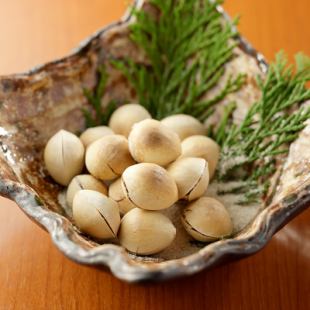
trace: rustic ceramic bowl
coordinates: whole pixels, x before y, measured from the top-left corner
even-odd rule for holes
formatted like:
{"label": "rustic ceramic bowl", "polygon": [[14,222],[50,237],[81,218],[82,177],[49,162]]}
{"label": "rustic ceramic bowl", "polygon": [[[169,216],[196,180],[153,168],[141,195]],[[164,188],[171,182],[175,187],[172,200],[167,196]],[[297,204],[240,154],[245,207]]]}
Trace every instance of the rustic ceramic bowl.
{"label": "rustic ceramic bowl", "polygon": [[[26,215],[49,232],[54,243],[67,257],[79,263],[109,268],[116,277],[127,281],[158,280],[193,274],[230,260],[247,256],[261,250],[271,238],[275,232],[308,206],[310,202],[310,165],[306,157],[301,159],[299,150],[301,146],[310,148],[310,131],[308,126],[291,148],[288,162],[278,190],[278,200],[262,210],[255,219],[232,239],[222,240],[203,247],[188,242],[186,246],[180,246],[161,256],[147,257],[139,257],[129,254],[119,246],[114,244],[98,245],[95,241],[80,233],[71,220],[70,215],[61,204],[62,188],[53,182],[46,172],[42,158],[42,151],[46,142],[50,136],[62,128],[75,132],[82,131],[85,125],[81,107],[87,105],[82,91],[84,87],[94,87],[96,80],[96,69],[98,65],[105,62],[108,56],[118,58],[129,56],[137,61],[144,62],[146,58],[128,38],[128,26],[132,21],[132,17],[128,13],[122,20],[106,27],[83,43],[72,55],[34,69],[29,72],[0,78],[0,194],[15,201]],[[122,76],[112,68],[108,68],[111,76],[103,104],[112,98],[120,101],[134,98],[135,94]],[[267,66],[262,56],[254,51],[244,39],[240,38],[240,45],[238,50],[239,58],[245,60],[245,66],[254,68],[253,72],[261,70],[263,75],[266,71]],[[248,79],[248,89],[239,91],[239,98],[247,98],[255,88]],[[142,1],[137,1],[135,6],[152,9]]]}

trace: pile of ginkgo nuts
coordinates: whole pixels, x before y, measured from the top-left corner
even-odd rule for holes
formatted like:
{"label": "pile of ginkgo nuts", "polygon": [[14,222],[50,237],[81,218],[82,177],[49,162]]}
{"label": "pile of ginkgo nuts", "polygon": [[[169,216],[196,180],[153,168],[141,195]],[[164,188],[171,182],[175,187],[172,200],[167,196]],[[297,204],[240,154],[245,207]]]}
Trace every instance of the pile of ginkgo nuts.
{"label": "pile of ginkgo nuts", "polygon": [[[45,164],[49,173],[56,182],[64,186],[68,186],[66,196],[67,204],[72,210],[74,222],[81,231],[99,240],[104,240],[118,238],[121,245],[131,252],[142,255],[155,254],[167,248],[173,241],[176,235],[176,229],[171,220],[160,211],[170,207],[180,200],[188,203],[182,205],[181,220],[187,233],[198,241],[211,242],[232,234],[232,222],[227,210],[220,202],[210,197],[203,197],[216,168],[220,152],[219,145],[205,135],[205,128],[199,121],[191,116],[182,114],[170,116],[161,121],[153,120],[145,108],[138,104],[126,104],[117,109],[110,118],[109,127],[105,126],[89,128],[79,137],[62,129],[48,141],[44,153]],[[89,174],[82,174],[85,164]]]}

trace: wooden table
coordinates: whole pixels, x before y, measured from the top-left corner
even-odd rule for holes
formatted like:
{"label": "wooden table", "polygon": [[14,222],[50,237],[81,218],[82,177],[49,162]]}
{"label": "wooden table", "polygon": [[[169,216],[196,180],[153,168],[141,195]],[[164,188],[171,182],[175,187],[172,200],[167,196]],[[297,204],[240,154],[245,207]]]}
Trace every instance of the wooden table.
{"label": "wooden table", "polygon": [[[156,285],[130,285],[120,282],[107,273],[75,264],[64,257],[52,244],[48,235],[33,223],[13,203],[0,198],[0,309],[160,309],[265,309],[310,309],[310,209],[301,215],[277,234],[265,249],[253,257],[205,272],[193,277]],[[4,74],[26,70],[32,66],[64,55],[90,33],[121,16],[127,4],[125,0],[0,0],[0,73]],[[230,14],[242,13],[240,30],[270,60],[278,49],[284,48],[291,58],[295,52],[302,50],[310,54],[309,0],[268,0],[268,11],[265,6],[267,1],[255,0],[232,0],[227,2],[226,8]]]}

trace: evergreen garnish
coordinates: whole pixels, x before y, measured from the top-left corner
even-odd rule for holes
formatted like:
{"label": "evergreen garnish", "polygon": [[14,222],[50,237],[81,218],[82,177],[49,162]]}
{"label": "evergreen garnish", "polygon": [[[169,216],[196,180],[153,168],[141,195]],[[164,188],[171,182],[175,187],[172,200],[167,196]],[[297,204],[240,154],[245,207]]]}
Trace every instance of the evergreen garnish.
{"label": "evergreen garnish", "polygon": [[98,68],[97,72],[97,76],[98,81],[96,86],[94,90],[84,89],[84,95],[87,99],[93,110],[91,110],[84,108],[82,111],[85,117],[86,127],[92,127],[100,125],[107,125],[110,117],[113,112],[116,108],[116,103],[113,101],[109,102],[109,103],[105,109],[103,109],[101,101],[104,94],[108,78],[108,75],[105,69],[104,64]]}
{"label": "evergreen garnish", "polygon": [[136,63],[129,59],[122,61],[114,62],[115,66],[123,72],[134,88],[137,94],[139,103],[145,107],[151,113],[154,118],[160,119],[169,115],[180,113],[185,113],[204,120],[213,112],[213,106],[230,94],[240,89],[244,82],[244,75],[240,74],[235,78],[230,77],[223,88],[214,98],[207,100],[203,98],[207,91],[216,86],[219,80],[224,75],[225,65],[233,56],[233,50],[238,43],[233,39],[237,34],[234,26],[237,21],[231,23],[223,22],[223,15],[217,11],[217,6],[223,1],[193,0],[150,0],[149,2],[158,12],[158,17],[141,10],[135,11],[136,22],[131,26],[131,39],[145,52],[150,64],[147,66]]}
{"label": "evergreen garnish", "polygon": [[[215,106],[229,94],[238,91],[244,83],[246,77],[240,73],[237,77],[229,77],[223,88],[212,98],[205,100],[203,96],[217,84],[225,72],[225,66],[234,56],[233,51],[237,44],[235,28],[236,20],[231,23],[224,20],[217,7],[223,1],[215,0],[150,0],[149,3],[157,10],[156,14],[141,10],[133,11],[136,19],[131,26],[131,38],[147,56],[148,64],[135,63],[132,59],[110,60],[116,68],[121,70],[135,90],[139,101],[157,120],[178,113],[189,114],[203,121],[212,115]],[[288,64],[284,53],[279,53],[269,68],[266,76],[257,78],[258,87],[261,91],[261,98],[251,106],[241,124],[235,124],[231,118],[237,103],[232,102],[226,106],[222,118],[216,128],[210,128],[209,133],[219,144],[222,150],[216,178],[216,182],[230,184],[218,190],[218,194],[237,193],[243,197],[238,203],[245,204],[259,201],[266,194],[270,178],[275,171],[277,158],[288,152],[289,146],[305,126],[305,121],[310,118],[310,107],[303,107],[301,104],[310,98],[310,91],[305,85],[310,79],[310,59],[301,54],[297,54],[295,67]],[[106,71],[101,67],[99,71],[99,82],[94,92],[85,89],[85,95],[95,110],[95,118],[88,111],[84,111],[88,126],[107,123],[111,113],[116,107],[112,102],[104,112],[101,107],[101,100],[107,79]]]}
{"label": "evergreen garnish", "polygon": [[[310,79],[310,59],[302,54],[297,54],[295,67],[289,64],[283,52],[276,55],[276,61],[270,65],[267,75],[264,79],[258,76],[257,80],[261,93],[261,98],[251,106],[243,121],[238,125],[231,122],[230,116],[234,106],[228,106],[225,114],[215,136],[222,148],[218,174],[219,180],[244,180],[245,196],[253,200],[258,196],[265,193],[269,185],[269,179],[275,170],[277,156],[288,152],[290,143],[296,139],[299,133],[305,126],[305,121],[310,118],[310,107],[304,107],[300,105],[310,98],[310,89],[307,89],[306,84]],[[241,166],[249,171],[243,176],[239,175]],[[243,186],[238,186],[240,191]]]}

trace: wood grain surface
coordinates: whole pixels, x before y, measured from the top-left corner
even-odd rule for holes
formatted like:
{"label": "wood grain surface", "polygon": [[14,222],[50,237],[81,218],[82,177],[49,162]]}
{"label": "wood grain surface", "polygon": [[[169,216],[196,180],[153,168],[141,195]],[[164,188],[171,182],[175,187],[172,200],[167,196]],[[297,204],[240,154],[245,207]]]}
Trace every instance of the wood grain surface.
{"label": "wood grain surface", "polygon": [[[278,233],[264,250],[252,257],[191,277],[161,284],[129,285],[112,277],[109,273],[78,265],[65,258],[52,244],[48,235],[28,219],[13,202],[0,198],[0,309],[124,309],[128,310],[143,309],[212,309],[292,309],[305,310],[310,308],[310,210],[306,211]],[[129,1],[123,0],[0,0],[0,74],[5,74],[23,71],[34,65],[66,55],[81,40],[99,28],[121,16]],[[252,0],[228,0],[225,6],[230,15],[240,13],[242,17],[240,27],[241,32],[270,60],[279,49],[286,49],[291,59],[294,53],[300,50],[310,54],[310,26],[309,22],[310,4],[309,0],[274,0],[270,1]]]}

